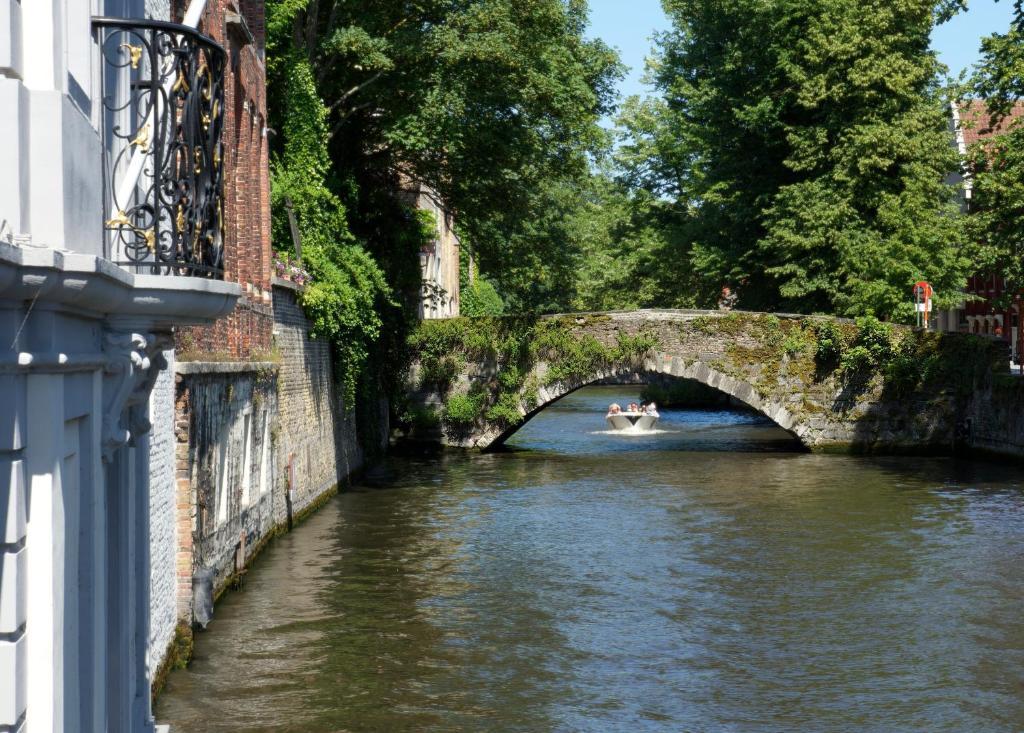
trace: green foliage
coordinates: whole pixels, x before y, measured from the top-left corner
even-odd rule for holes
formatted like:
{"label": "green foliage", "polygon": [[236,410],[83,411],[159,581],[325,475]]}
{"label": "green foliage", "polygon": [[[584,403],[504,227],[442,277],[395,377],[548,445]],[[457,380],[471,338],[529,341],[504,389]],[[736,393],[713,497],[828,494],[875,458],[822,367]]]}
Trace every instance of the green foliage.
{"label": "green foliage", "polygon": [[498,375],[498,382],[500,387],[506,390],[510,390],[517,389],[523,382],[525,376],[520,368],[514,364],[506,365]]}
{"label": "green foliage", "polygon": [[932,332],[916,332],[895,343],[889,361],[881,367],[886,386],[900,396],[916,392],[926,394],[949,392],[961,399],[966,399],[982,384],[1005,369],[1005,365],[997,364],[998,346],[991,339],[965,334],[944,335]]}
{"label": "green foliage", "polygon": [[996,33],[984,39],[981,46],[982,58],[971,83],[977,96],[988,101],[991,111],[998,118],[1009,112],[1015,101],[1024,97],[1024,2],[1020,0],[1013,0],[1014,10],[1010,27],[1006,33]]}
{"label": "green foliage", "polygon": [[830,364],[838,362],[842,351],[843,335],[838,324],[830,320],[819,321],[815,326],[816,338],[816,359],[823,364]]}
{"label": "green foliage", "polygon": [[409,407],[400,415],[399,420],[402,424],[410,425],[414,431],[428,433],[432,432],[441,426],[442,417],[434,407],[428,405],[426,406],[413,406]]}
{"label": "green foliage", "polygon": [[619,154],[628,184],[654,198],[665,240],[659,256],[673,272],[679,292],[695,292],[698,305],[713,306],[723,285],[731,285],[744,308],[880,316],[900,320],[911,319],[909,288],[916,279],[929,279],[946,301],[956,298],[968,267],[954,194],[944,178],[959,166],[948,136],[948,106],[935,82],[941,68],[928,44],[935,18],[947,16],[959,6],[958,2],[831,0],[805,4],[778,0],[670,0],[664,4],[674,29],[659,38],[660,54],[650,68],[662,99],[625,104],[622,121],[629,135]]}
{"label": "green foliage", "polygon": [[[1018,124],[997,137],[979,142],[971,152],[969,165],[972,170],[972,196],[967,228],[972,246],[972,258],[982,273],[997,273],[1008,280],[1001,306],[1008,307],[1010,298],[1024,287],[1024,157],[1024,126]],[[984,127],[997,126],[1024,96],[1024,2],[1016,0],[1010,28],[1004,33],[995,33],[982,41],[982,61],[970,83],[975,94],[985,100],[988,114],[974,124]]]}
{"label": "green foliage", "polygon": [[468,317],[489,316],[500,316],[504,311],[504,304],[496,289],[489,281],[477,278],[472,285],[467,285],[461,289],[461,314]]}
{"label": "green foliage", "polygon": [[[380,314],[395,306],[384,273],[369,253],[354,241],[348,227],[345,207],[328,182],[333,169],[327,147],[327,110],[318,94],[314,70],[309,60],[292,51],[273,46],[274,94],[281,101],[280,142],[271,159],[272,239],[278,244],[292,241],[287,208],[290,204],[302,239],[302,261],[312,278],[301,294],[301,303],[312,325],[312,336],[330,341],[334,355],[335,368],[346,404],[355,405],[357,385],[380,338],[383,322]],[[296,12],[296,3],[277,3],[268,8],[271,27],[282,24],[282,15]]]}
{"label": "green foliage", "polygon": [[978,144],[972,152],[971,165],[973,170],[972,193],[967,229],[971,236],[973,257],[980,273],[996,273],[1007,280],[1002,299],[1002,307],[1010,307],[1012,298],[1024,287],[1024,126],[1018,125],[1015,129],[996,138]]}
{"label": "green foliage", "polygon": [[520,422],[522,418],[519,407],[520,399],[516,393],[512,392],[502,392],[493,406],[488,409],[486,413],[487,419],[505,425],[514,425]]}
{"label": "green foliage", "polygon": [[[585,4],[576,0],[491,0],[463,3],[429,0],[413,3],[385,3],[363,0],[267,0],[270,126],[279,131],[291,100],[285,92],[288,80],[302,64],[311,70],[326,132],[318,131],[331,159],[329,185],[349,211],[349,228],[377,260],[407,307],[418,295],[417,232],[399,192],[424,185],[434,190],[448,210],[456,213],[461,240],[476,253],[480,267],[518,309],[534,310],[560,304],[562,287],[580,254],[565,225],[580,181],[586,180],[590,158],[599,155],[609,142],[597,122],[610,108],[618,65],[613,50],[585,36]],[[474,313],[478,294],[483,312],[494,313],[498,302],[488,287],[481,285],[479,293],[468,293],[469,310]],[[396,319],[385,331],[403,342],[408,320]]]}
{"label": "green foliage", "polygon": [[659,345],[655,335],[646,331],[635,334],[617,333],[615,346],[607,346],[590,336],[579,336],[575,319],[559,318],[502,317],[472,319],[466,318],[426,321],[409,337],[409,348],[419,361],[423,383],[446,396],[466,360],[493,362],[499,367],[489,393],[478,387],[467,395],[457,394],[447,397],[444,419],[450,426],[463,427],[483,417],[507,426],[518,424],[522,418],[522,409],[529,410],[538,403],[540,384],[533,370],[539,361],[546,362],[545,384],[576,381],[592,377],[610,365],[640,360]]}
{"label": "green foliage", "polygon": [[336,356],[335,363],[346,403],[353,406],[360,373],[367,366],[371,347],[380,337],[382,322],[378,314],[379,307],[391,304],[388,288],[383,275],[371,257],[357,245],[325,247],[311,246],[303,251],[303,260],[314,279],[302,294],[302,305],[313,326],[313,336],[330,340]]}
{"label": "green foliage", "polygon": [[801,354],[807,350],[811,344],[811,342],[802,330],[797,330],[784,337],[781,344],[782,349],[785,354],[790,357],[795,357]]}
{"label": "green foliage", "polygon": [[637,360],[658,346],[658,340],[653,334],[641,333],[634,335],[618,333],[616,347],[607,347],[591,335],[577,335],[563,319],[550,319],[541,322],[538,326],[534,344],[535,353],[549,364],[545,380],[546,384],[569,382],[586,378],[612,364],[628,360]]}
{"label": "green foliage", "polygon": [[444,408],[444,420],[453,425],[460,426],[470,425],[483,415],[485,406],[486,395],[481,392],[462,395],[454,395],[449,398]]}

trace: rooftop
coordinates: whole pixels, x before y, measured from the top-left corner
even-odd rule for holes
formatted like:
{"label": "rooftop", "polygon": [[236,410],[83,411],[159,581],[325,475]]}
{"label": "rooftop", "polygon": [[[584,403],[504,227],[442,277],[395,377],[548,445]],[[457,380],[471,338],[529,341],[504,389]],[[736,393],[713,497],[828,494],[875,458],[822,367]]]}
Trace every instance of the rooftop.
{"label": "rooftop", "polygon": [[992,125],[992,121],[984,100],[971,100],[960,104],[959,108],[960,122],[960,127],[963,133],[964,143],[968,147],[977,142],[1006,132],[1016,124],[1024,124],[1024,100],[1018,100],[1011,109],[1010,114],[996,125]]}

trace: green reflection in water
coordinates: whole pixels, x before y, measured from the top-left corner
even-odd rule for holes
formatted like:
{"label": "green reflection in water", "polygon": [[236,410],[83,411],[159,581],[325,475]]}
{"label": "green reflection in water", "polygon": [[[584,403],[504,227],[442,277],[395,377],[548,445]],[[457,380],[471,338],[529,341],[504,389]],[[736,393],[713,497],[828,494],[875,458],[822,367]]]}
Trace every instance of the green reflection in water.
{"label": "green reflection in water", "polygon": [[579,391],[535,419],[514,440],[520,451],[487,456],[448,454],[437,460],[392,459],[393,479],[341,495],[297,531],[274,543],[250,573],[244,591],[224,597],[208,632],[198,635],[196,662],[173,676],[158,706],[158,719],[187,731],[1018,731],[1024,729],[1024,622],[1020,605],[1024,576],[1024,500],[1014,468],[942,460],[868,459],[788,453],[787,435],[759,418],[737,413],[666,413],[662,433],[637,441],[603,433],[602,406],[632,398],[618,387]]}

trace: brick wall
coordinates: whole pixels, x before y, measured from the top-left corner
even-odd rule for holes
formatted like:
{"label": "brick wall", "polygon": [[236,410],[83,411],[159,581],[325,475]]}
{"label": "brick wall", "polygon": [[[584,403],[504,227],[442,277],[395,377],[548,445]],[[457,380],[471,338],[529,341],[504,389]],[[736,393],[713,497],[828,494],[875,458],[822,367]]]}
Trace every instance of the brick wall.
{"label": "brick wall", "polygon": [[358,444],[354,416],[342,403],[336,389],[331,366],[330,347],[326,341],[310,339],[310,325],[297,301],[295,285],[276,280],[273,288],[276,344],[280,355],[280,422],[279,463],[283,468],[291,492],[292,512],[299,512],[327,491],[331,490],[362,465],[363,456]]}
{"label": "brick wall", "polygon": [[150,436],[150,487],[149,491],[150,513],[150,624],[147,654],[147,663],[150,680],[161,664],[174,635],[177,618],[175,565],[176,561],[176,507],[174,419],[174,351],[164,351],[169,366],[158,374],[151,394],[149,419],[152,425]]}
{"label": "brick wall", "polygon": [[[237,358],[248,358],[270,351],[272,323],[270,283],[271,263],[269,188],[269,163],[267,143],[267,116],[264,60],[264,3],[260,0],[245,0],[241,4],[227,0],[209,0],[199,29],[223,45],[228,55],[225,71],[225,112],[223,138],[224,179],[224,233],[225,279],[242,284],[244,294],[235,311],[211,326],[180,329],[177,335],[177,347],[188,356],[198,358],[205,353],[215,353]],[[177,0],[174,10],[178,18],[183,11],[183,2]]]}
{"label": "brick wall", "polygon": [[273,317],[277,363],[227,362],[221,363],[179,362],[176,368],[175,401],[176,597],[178,618],[192,619],[192,578],[198,567],[214,568],[218,585],[222,585],[269,535],[338,487],[364,463],[357,439],[354,414],[345,409],[335,388],[329,343],[310,338],[311,327],[298,303],[296,285],[277,280],[273,288]]}

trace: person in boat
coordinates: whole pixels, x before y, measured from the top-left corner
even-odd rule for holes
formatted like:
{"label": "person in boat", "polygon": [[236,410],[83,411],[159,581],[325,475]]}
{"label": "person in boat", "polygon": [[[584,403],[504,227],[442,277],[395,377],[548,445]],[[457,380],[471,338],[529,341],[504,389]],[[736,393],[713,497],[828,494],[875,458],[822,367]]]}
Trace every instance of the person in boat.
{"label": "person in boat", "polygon": [[621,414],[622,410],[620,405],[616,403],[612,403],[609,407],[608,411],[608,415],[614,415]]}
{"label": "person in boat", "polygon": [[645,414],[653,416],[658,416],[658,413],[656,403],[652,401],[646,404],[645,409]]}

